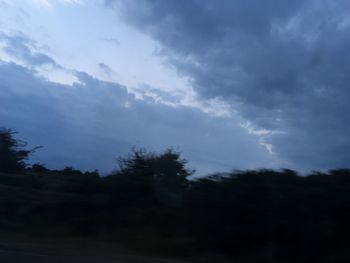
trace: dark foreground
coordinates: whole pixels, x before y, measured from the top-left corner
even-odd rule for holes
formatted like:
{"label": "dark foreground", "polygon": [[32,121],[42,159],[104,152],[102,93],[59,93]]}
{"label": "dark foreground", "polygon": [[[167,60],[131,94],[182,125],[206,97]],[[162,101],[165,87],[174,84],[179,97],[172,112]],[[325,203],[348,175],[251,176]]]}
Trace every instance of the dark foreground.
{"label": "dark foreground", "polygon": [[[3,263],[110,263],[114,262],[117,263],[140,262],[153,262],[148,260],[126,258],[112,259],[95,258],[79,257],[57,256],[41,254],[30,253],[21,251],[8,251],[2,250],[0,253],[0,261]],[[163,261],[158,261],[161,262]]]}
{"label": "dark foreground", "polygon": [[[272,171],[268,170],[236,172],[193,181],[172,173],[172,166],[150,165],[137,155],[138,160],[132,160],[132,168],[107,177],[100,177],[95,174],[82,174],[66,170],[62,172],[29,172],[21,174],[0,174],[0,239],[1,243],[0,262],[36,262],[157,262],[155,258],[165,258],[180,261],[198,262],[197,258],[203,258],[209,262],[236,262],[243,263],[260,262],[293,263],[316,262],[320,263],[339,262],[350,262],[350,170],[339,170],[328,173],[314,173],[308,176],[300,176],[292,171]],[[18,246],[23,236],[29,237],[24,246]],[[41,244],[29,249],[36,241]],[[133,257],[122,255],[146,255]],[[164,172],[156,174],[157,168]],[[9,237],[15,245],[10,246]],[[49,242],[51,249],[45,249]],[[141,163],[138,168],[136,161]]]}
{"label": "dark foreground", "polygon": [[[151,258],[147,258],[127,256],[123,256],[111,258],[98,257],[100,258],[77,256],[63,256],[39,254],[27,252],[19,251],[12,251],[0,250],[0,262],[3,263],[135,263],[148,263],[152,262],[167,263],[175,262],[175,261],[164,260]],[[176,261],[177,262],[181,261]]]}
{"label": "dark foreground", "polygon": [[97,257],[71,256],[63,256],[39,254],[32,253],[20,251],[12,251],[0,250],[0,262],[5,263],[135,263],[148,263],[152,262],[167,263],[176,262],[180,263],[180,261],[173,261],[151,258],[127,256],[114,257],[114,258]]}
{"label": "dark foreground", "polygon": [[[82,241],[76,240],[73,242],[81,242],[74,247],[72,245],[72,241],[67,240],[68,245],[60,244],[54,241],[43,240],[39,243],[35,240],[27,240],[24,242],[12,242],[0,244],[0,262],[3,263],[152,263],[150,262],[159,263],[185,263],[185,261],[177,261],[146,256],[138,256],[130,254],[132,252],[120,251],[111,249],[110,244],[105,244],[104,248],[98,246],[103,246],[103,244],[92,244],[88,245]],[[97,245],[97,247],[92,247]]]}

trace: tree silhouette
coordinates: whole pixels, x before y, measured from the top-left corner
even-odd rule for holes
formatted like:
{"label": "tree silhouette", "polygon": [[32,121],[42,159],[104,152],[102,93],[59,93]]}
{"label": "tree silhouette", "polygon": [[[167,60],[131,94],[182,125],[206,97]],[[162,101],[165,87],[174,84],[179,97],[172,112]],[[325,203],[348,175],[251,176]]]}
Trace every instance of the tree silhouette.
{"label": "tree silhouette", "polygon": [[157,178],[181,178],[183,179],[191,175],[195,171],[186,168],[187,160],[180,158],[180,153],[175,151],[172,149],[168,149],[163,152],[159,154],[153,153],[143,149],[138,149],[134,148],[129,156],[125,158],[119,158],[118,161],[120,169],[118,173],[132,177],[135,177],[139,179],[144,179],[146,180],[150,178],[152,179]]}
{"label": "tree silhouette", "polygon": [[133,149],[131,153],[126,157],[118,159],[120,170],[114,173],[112,177],[117,178],[118,184],[123,186],[124,189],[129,189],[127,193],[130,196],[134,195],[138,200],[156,200],[162,202],[167,202],[174,203],[181,201],[183,192],[187,185],[188,184],[187,177],[193,174],[194,171],[186,168],[187,161],[180,158],[180,153],[170,149],[168,149],[161,153],[155,153],[149,152],[143,149]]}
{"label": "tree silhouette", "polygon": [[28,158],[34,151],[41,147],[37,147],[31,150],[24,149],[27,145],[27,143],[23,141],[15,139],[16,132],[10,129],[4,128],[0,130],[0,172],[10,173],[23,171],[27,167],[25,162]]}

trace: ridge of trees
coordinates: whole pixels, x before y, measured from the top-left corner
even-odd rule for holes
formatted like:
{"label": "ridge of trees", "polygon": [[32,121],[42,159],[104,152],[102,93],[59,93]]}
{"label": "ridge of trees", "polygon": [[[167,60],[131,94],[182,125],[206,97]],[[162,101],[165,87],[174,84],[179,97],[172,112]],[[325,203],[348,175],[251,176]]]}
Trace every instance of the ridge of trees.
{"label": "ridge of trees", "polygon": [[[14,144],[13,153],[18,154],[22,151],[26,152],[17,159],[19,174],[0,173],[0,231],[19,231],[45,235],[75,235],[97,237],[143,247],[145,250],[170,255],[188,256],[194,254],[203,255],[217,253],[238,262],[347,262],[350,258],[350,169],[339,169],[327,172],[315,172],[303,177],[293,170],[259,170],[237,171],[189,180],[194,171],[186,167],[187,161],[181,158],[181,153],[170,149],[160,153],[154,153],[141,149],[133,149],[129,156],[118,159],[119,169],[107,176],[101,177],[97,171],[84,173],[71,167],[67,167],[62,170],[51,170],[40,164],[26,166],[25,162],[32,152],[27,152],[24,144]],[[1,154],[10,152],[1,149]]]}

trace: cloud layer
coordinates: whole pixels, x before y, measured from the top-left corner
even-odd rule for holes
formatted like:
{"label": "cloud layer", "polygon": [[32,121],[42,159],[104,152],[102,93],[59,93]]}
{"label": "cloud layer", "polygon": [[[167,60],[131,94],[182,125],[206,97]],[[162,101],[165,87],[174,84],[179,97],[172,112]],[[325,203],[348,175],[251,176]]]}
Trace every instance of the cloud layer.
{"label": "cloud layer", "polygon": [[84,72],[70,71],[78,80],[71,85],[62,84],[48,80],[42,74],[38,74],[38,69],[47,63],[62,69],[52,58],[35,49],[35,43],[31,43],[26,37],[10,36],[2,36],[6,41],[5,51],[17,60],[22,61],[24,65],[0,61],[0,125],[19,130],[22,138],[30,142],[32,146],[39,145],[45,146],[34,156],[34,161],[45,163],[51,167],[61,167],[65,165],[73,165],[82,169],[99,169],[106,173],[115,167],[115,158],[119,155],[127,154],[133,145],[145,147],[151,150],[162,150],[168,147],[179,148],[190,161],[190,165],[201,173],[229,170],[233,168],[251,168],[276,165],[256,135],[248,135],[246,130],[239,125],[240,119],[235,116],[218,117],[207,114],[197,108],[186,106],[171,106],[164,104],[145,94],[141,98],[137,98],[122,85],[97,79]]}
{"label": "cloud layer", "polygon": [[150,35],[162,45],[158,55],[164,56],[179,73],[189,78],[192,86],[202,98],[221,98],[229,102],[232,107],[255,128],[272,131],[265,139],[272,146],[274,152],[294,167],[305,169],[327,169],[337,167],[348,167],[350,162],[350,90],[350,61],[349,52],[350,32],[350,2],[343,0],[308,1],[270,0],[266,1],[226,0],[219,1],[205,0],[181,0],[177,1],[165,0],[114,0],[106,0],[106,5],[111,8],[115,8],[126,21],[143,32]]}

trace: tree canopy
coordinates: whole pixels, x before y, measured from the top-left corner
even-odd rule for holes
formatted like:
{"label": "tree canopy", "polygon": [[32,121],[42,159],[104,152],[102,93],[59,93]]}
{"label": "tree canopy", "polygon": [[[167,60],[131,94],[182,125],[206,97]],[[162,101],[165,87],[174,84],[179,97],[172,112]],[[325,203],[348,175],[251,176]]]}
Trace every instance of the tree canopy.
{"label": "tree canopy", "polygon": [[143,197],[143,200],[156,200],[169,203],[178,203],[182,198],[184,190],[188,184],[188,180],[186,178],[193,174],[194,170],[186,168],[187,160],[180,158],[181,153],[172,149],[168,149],[160,153],[155,153],[142,149],[138,149],[134,148],[130,154],[126,157],[122,157],[118,159],[119,169],[111,176],[117,178],[119,185],[129,188],[128,195],[132,192],[134,192]]}
{"label": "tree canopy", "polygon": [[0,172],[5,172],[10,173],[22,171],[26,168],[26,161],[33,152],[40,147],[35,148],[30,150],[26,149],[27,144],[25,141],[19,140],[15,138],[16,132],[10,129],[1,128],[0,131]]}

